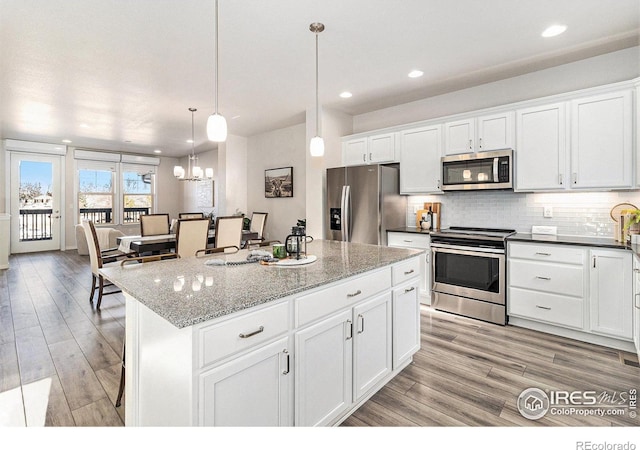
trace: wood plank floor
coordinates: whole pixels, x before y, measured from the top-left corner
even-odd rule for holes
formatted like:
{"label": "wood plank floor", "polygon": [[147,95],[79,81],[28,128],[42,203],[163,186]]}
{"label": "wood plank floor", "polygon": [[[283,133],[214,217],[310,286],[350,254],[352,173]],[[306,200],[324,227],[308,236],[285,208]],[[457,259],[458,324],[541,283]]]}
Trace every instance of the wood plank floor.
{"label": "wood plank floor", "polygon": [[[552,390],[588,390],[617,392],[640,388],[640,369],[624,364],[624,359],[637,362],[636,355],[511,326],[503,327],[434,311],[424,307],[421,318],[422,347],[408,367],[342,424],[348,426],[637,426],[640,422],[628,415],[611,417],[555,416],[548,415],[536,422],[521,417],[516,405],[518,395],[526,388],[535,387]],[[88,258],[71,251],[16,255],[10,257],[10,270],[0,271],[0,425],[29,426],[122,426],[124,422],[124,407],[114,408],[120,373],[120,355],[124,334],[125,312],[122,294],[104,297],[100,313],[87,302],[91,277]]]}

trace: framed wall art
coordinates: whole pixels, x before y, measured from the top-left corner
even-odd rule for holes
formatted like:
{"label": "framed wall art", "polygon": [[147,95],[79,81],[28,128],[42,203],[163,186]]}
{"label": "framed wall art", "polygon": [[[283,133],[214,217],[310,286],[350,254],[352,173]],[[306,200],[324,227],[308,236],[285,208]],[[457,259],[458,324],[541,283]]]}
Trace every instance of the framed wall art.
{"label": "framed wall art", "polygon": [[293,197],[293,167],[285,167],[279,168],[265,170],[265,198],[282,198]]}

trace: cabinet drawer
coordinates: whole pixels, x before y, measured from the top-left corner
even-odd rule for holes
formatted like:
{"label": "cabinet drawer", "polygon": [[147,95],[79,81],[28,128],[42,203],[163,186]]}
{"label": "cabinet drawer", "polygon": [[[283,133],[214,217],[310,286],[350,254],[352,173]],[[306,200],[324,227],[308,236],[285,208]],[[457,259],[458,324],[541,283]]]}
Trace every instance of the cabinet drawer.
{"label": "cabinet drawer", "polygon": [[409,248],[428,249],[430,245],[430,235],[426,234],[396,232],[387,232],[387,245],[392,246]]}
{"label": "cabinet drawer", "polygon": [[295,299],[295,326],[298,327],[329,314],[350,306],[368,297],[377,293],[391,288],[391,266],[383,269],[368,273],[356,279],[341,283],[335,285]]}
{"label": "cabinet drawer", "polygon": [[546,293],[537,292],[515,288],[509,288],[508,295],[508,314],[555,324],[583,329],[583,301],[579,299]]}
{"label": "cabinet drawer", "polygon": [[538,261],[555,262],[571,264],[584,264],[585,253],[585,249],[578,247],[569,247],[557,245],[543,245],[531,244],[509,243],[508,248],[508,258],[514,258],[529,259]]}
{"label": "cabinet drawer", "polygon": [[203,328],[199,332],[200,349],[199,366],[203,367],[223,357],[261,343],[288,331],[289,327],[289,302],[283,302],[224,322],[218,325]]}
{"label": "cabinet drawer", "polygon": [[392,269],[392,281],[394,286],[395,286],[415,277],[420,276],[420,258],[412,258],[412,259],[399,263],[395,264]]}
{"label": "cabinet drawer", "polygon": [[581,266],[576,266],[510,259],[508,263],[509,267],[509,286],[517,287],[558,294],[579,297],[584,297],[584,268]]}

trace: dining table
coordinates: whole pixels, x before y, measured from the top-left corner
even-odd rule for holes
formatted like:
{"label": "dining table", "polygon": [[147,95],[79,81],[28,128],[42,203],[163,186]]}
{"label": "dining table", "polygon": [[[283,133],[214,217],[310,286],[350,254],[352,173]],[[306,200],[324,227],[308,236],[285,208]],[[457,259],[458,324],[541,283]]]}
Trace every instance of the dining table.
{"label": "dining table", "polygon": [[[157,253],[175,250],[176,246],[176,234],[167,234],[165,235],[141,236],[140,235],[128,236],[121,236],[117,238],[118,249],[124,253],[135,252],[139,254],[146,253]],[[242,242],[259,238],[258,233],[254,231],[242,230]],[[212,247],[215,242],[215,230],[209,230],[208,243]]]}

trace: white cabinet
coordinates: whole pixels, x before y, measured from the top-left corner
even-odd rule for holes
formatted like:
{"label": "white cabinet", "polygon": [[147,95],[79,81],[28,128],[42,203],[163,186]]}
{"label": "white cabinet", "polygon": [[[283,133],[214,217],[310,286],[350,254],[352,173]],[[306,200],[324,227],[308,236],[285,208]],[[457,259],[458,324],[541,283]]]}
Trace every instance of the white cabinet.
{"label": "white cabinet", "polygon": [[437,125],[400,131],[400,194],[433,193],[440,193],[441,177],[442,133],[442,125]]}
{"label": "white cabinet", "polygon": [[633,338],[637,354],[640,360],[640,262],[637,256],[634,256],[634,298],[633,303],[634,307],[633,311]]}
{"label": "white cabinet", "polygon": [[415,281],[401,286],[393,290],[393,368],[397,368],[420,348],[420,311],[418,289],[418,283]]}
{"label": "white cabinet", "polygon": [[514,144],[514,132],[513,111],[508,111],[501,113],[481,116],[448,122],[444,123],[445,145],[445,155],[449,155],[496,150],[509,148],[513,148]]}
{"label": "white cabinet", "polygon": [[517,140],[515,156],[515,172],[516,190],[534,191],[538,190],[563,189],[566,185],[565,165],[566,155],[566,119],[564,102],[523,109],[516,111],[516,118]]}
{"label": "white cabinet", "polygon": [[349,407],[372,389],[392,371],[391,293],[387,292],[357,305],[353,308],[334,315],[320,322],[296,333],[296,387],[295,391],[296,405],[296,426],[318,426],[330,424],[346,411]]}
{"label": "white cabinet", "polygon": [[620,250],[590,249],[590,287],[589,291],[590,315],[590,332],[623,339],[632,340],[633,336],[633,321],[632,314],[633,304],[632,255],[628,251]]}
{"label": "white cabinet", "polygon": [[352,401],[352,342],[353,332],[352,310],[346,310],[296,333],[295,338],[296,353],[295,374],[295,422],[297,426],[319,426],[329,424],[348,409]]}
{"label": "white cabinet", "polygon": [[396,161],[396,133],[384,133],[365,137],[361,137],[343,141],[343,161],[344,165],[355,165],[383,163]]}
{"label": "white cabinet", "polygon": [[[427,305],[431,305],[431,282],[430,259],[430,235],[426,233],[387,232],[387,243],[390,247],[413,248],[427,251],[420,257],[420,282],[419,286],[420,302]],[[393,284],[396,284],[395,279]]]}
{"label": "white cabinet", "polygon": [[206,372],[200,375],[200,387],[203,400],[200,404],[199,424],[205,426],[293,426],[291,387],[293,374],[292,369],[291,348],[288,337],[282,339]]}
{"label": "white cabinet", "polygon": [[632,146],[633,129],[632,116],[632,90],[622,91],[577,99],[571,102],[571,188],[632,188],[633,163]]}

